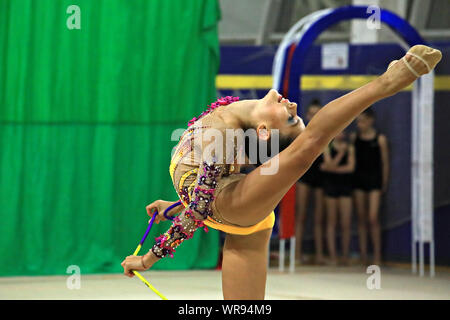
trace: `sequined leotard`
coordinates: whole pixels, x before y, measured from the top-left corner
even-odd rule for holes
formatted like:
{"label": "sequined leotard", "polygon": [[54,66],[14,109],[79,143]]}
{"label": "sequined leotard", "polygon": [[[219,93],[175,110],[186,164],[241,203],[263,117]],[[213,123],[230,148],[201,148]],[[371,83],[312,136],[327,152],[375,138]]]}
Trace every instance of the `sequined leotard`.
{"label": "sequined leotard", "polygon": [[[203,221],[209,217],[222,224],[219,214],[214,214],[212,204],[215,198],[215,194],[219,181],[224,177],[228,177],[235,167],[227,161],[227,155],[235,156],[236,150],[226,150],[220,155],[214,150],[209,153],[203,152],[208,145],[203,140],[203,131],[211,128],[213,119],[208,115],[216,108],[222,105],[227,105],[239,99],[235,97],[226,97],[219,100],[208,108],[201,116],[190,121],[187,130],[183,133],[172,157],[170,171],[174,186],[185,207],[181,214],[174,219],[171,227],[166,233],[156,238],[156,243],[151,250],[158,257],[172,256],[176,248],[186,239],[190,239],[198,228],[207,228]],[[222,134],[224,130],[218,130]]]}

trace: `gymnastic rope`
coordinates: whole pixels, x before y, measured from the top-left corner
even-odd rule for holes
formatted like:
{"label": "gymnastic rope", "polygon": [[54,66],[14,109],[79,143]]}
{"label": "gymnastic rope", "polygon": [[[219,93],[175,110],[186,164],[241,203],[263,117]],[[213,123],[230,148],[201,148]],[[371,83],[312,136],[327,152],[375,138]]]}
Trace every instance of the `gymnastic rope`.
{"label": "gymnastic rope", "polygon": [[[155,219],[158,214],[158,211],[155,211],[144,235],[133,254],[135,256],[138,254],[152,227],[153,223]],[[165,300],[169,300],[162,294],[145,279],[141,274],[136,271],[131,271],[148,287],[162,299]],[[175,219],[167,215],[168,212],[175,207],[181,205],[181,201],[179,201],[166,208],[163,214],[165,218],[169,220]]]}

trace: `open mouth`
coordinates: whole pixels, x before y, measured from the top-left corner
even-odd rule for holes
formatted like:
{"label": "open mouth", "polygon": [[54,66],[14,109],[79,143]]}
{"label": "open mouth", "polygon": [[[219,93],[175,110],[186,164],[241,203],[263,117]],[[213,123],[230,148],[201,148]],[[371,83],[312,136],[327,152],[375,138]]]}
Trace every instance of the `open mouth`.
{"label": "open mouth", "polygon": [[278,100],[277,98],[278,103],[285,103],[287,102],[288,104],[292,103],[288,100],[290,99],[285,98],[280,94],[277,91],[278,96]]}
{"label": "open mouth", "polygon": [[292,102],[288,101],[290,100],[283,97],[280,95],[278,98],[278,103],[286,103],[290,104]]}

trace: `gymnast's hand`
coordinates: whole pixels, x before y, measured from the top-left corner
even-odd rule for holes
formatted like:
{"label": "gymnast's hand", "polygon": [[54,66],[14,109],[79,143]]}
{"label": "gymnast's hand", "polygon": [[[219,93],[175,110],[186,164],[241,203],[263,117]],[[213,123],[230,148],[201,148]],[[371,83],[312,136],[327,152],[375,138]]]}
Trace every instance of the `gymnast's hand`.
{"label": "gymnast's hand", "polygon": [[134,277],[134,273],[131,271],[143,271],[147,270],[152,267],[155,262],[160,259],[158,259],[151,251],[149,252],[143,256],[133,256],[135,255],[127,256],[126,258],[121,264],[124,269],[124,275],[128,276],[129,278]]}
{"label": "gymnast's hand", "polygon": [[321,171],[332,172],[336,169],[336,166],[331,163],[323,162],[322,164],[321,162],[320,169]]}
{"label": "gymnast's hand", "polygon": [[[158,200],[146,206],[147,213],[151,218],[156,211],[158,211],[158,215],[156,217],[154,222],[157,224],[161,221],[163,221],[167,220],[164,216],[163,214],[166,209],[171,205],[175,203],[175,202],[160,200]],[[179,206],[170,210],[167,214],[167,215],[171,217],[178,213],[182,211],[184,207],[183,206]],[[148,221],[150,222],[151,219]]]}

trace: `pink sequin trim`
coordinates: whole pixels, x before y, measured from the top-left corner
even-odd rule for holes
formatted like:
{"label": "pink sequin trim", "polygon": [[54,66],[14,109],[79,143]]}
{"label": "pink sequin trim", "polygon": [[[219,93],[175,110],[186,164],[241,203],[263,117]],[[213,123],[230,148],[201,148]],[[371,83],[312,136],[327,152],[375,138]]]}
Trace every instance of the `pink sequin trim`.
{"label": "pink sequin trim", "polygon": [[188,127],[195,123],[194,122],[198,120],[220,106],[227,105],[239,100],[239,97],[227,96],[219,99],[215,102],[211,104],[208,108],[197,117],[195,117],[191,120],[189,121],[188,126]]}

